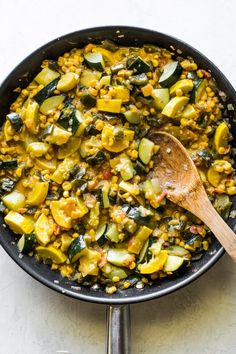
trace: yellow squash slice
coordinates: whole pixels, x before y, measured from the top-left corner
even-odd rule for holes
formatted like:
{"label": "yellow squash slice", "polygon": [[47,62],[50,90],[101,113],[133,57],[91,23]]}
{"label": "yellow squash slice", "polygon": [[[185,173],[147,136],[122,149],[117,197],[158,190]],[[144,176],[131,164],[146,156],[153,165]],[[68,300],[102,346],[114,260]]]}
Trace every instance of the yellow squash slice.
{"label": "yellow squash slice", "polygon": [[48,192],[49,184],[48,182],[37,182],[29,194],[26,202],[28,205],[37,206],[41,205],[44,201],[46,197]]}
{"label": "yellow squash slice", "polygon": [[46,247],[41,246],[37,246],[35,249],[37,253],[41,258],[45,260],[49,259],[53,261],[54,263],[59,264],[63,263],[66,261],[66,257],[64,253],[61,250],[57,249],[51,245],[50,245]]}
{"label": "yellow squash slice", "polygon": [[21,214],[14,211],[10,211],[5,217],[4,219],[5,223],[9,226],[12,231],[19,234],[28,234],[32,232],[34,228],[32,223],[25,217],[21,215]]}

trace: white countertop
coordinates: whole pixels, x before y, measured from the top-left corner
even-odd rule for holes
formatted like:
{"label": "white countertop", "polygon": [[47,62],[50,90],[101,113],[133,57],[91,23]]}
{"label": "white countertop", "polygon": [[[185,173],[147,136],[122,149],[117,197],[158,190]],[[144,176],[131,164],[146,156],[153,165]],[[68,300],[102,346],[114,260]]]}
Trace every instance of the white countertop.
{"label": "white countertop", "polygon": [[[187,1],[182,0],[156,1],[121,0],[116,2],[102,0],[98,1],[58,0],[44,1],[10,0],[0,1],[0,27],[2,35],[0,42],[0,81],[28,54],[43,44],[63,34],[84,28],[102,25],[131,25],[149,28],[173,35],[193,45],[211,59],[225,74],[236,88],[236,51],[235,46],[236,24],[235,18],[236,4],[233,0],[209,0]],[[160,299],[132,306],[132,354],[138,354],[224,354],[236,354],[236,267],[228,257],[224,256],[215,266],[198,280],[180,291]],[[65,297],[43,286],[31,278],[18,267],[0,247],[0,353],[11,354],[53,354],[62,351],[69,354],[104,354],[106,330],[105,325],[105,306],[86,303]]]}

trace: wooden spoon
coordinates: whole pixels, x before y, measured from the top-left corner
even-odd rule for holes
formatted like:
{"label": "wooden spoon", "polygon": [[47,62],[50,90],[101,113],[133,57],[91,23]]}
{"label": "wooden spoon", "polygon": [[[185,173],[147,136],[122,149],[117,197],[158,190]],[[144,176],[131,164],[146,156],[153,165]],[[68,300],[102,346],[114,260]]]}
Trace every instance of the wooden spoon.
{"label": "wooden spoon", "polygon": [[154,169],[148,176],[153,177],[158,176],[162,189],[167,193],[167,198],[171,201],[186,209],[203,221],[212,231],[222,245],[236,263],[236,236],[229,226],[224,221],[217,212],[209,200],[198,173],[197,169],[192,161],[183,145],[174,137],[167,133],[154,130],[149,135],[150,139],[160,146],[160,150],[154,159]]}

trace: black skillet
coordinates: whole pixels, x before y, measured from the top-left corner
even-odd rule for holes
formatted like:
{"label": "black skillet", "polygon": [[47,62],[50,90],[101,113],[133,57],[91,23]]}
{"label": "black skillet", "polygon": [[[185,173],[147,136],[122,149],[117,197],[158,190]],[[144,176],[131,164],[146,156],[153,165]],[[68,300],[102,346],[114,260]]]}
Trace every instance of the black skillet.
{"label": "black skillet", "polygon": [[[177,277],[166,278],[151,286],[147,286],[143,289],[131,288],[109,295],[100,289],[96,290],[85,287],[61,277],[59,273],[50,270],[47,265],[37,263],[34,258],[26,256],[19,258],[17,248],[14,243],[16,236],[8,229],[4,227],[2,215],[0,227],[0,242],[2,246],[15,262],[29,274],[43,284],[65,295],[82,300],[108,305],[108,341],[107,352],[111,354],[125,354],[130,352],[129,345],[130,332],[129,311],[129,304],[145,301],[163,296],[181,288],[197,278],[210,268],[224,253],[224,249],[215,238],[209,249],[200,260],[193,262],[191,266]],[[230,102],[236,110],[236,97],[234,89],[226,78],[214,64],[203,55],[192,47],[173,37],[147,29],[123,26],[106,26],[82,30],[68,34],[52,41],[38,49],[21,62],[9,75],[2,84],[0,88],[0,115],[2,124],[11,104],[18,95],[12,91],[17,87],[26,87],[40,69],[40,64],[45,58],[54,59],[75,47],[81,47],[90,42],[99,44],[103,39],[110,39],[122,46],[141,46],[145,44],[153,44],[173,50],[178,49],[178,54],[184,57],[191,56],[201,68],[210,70],[217,81],[218,86],[227,96],[226,108]],[[236,132],[235,111],[231,110],[225,112],[225,116],[229,118],[233,134]],[[236,228],[236,220],[229,219],[228,223],[232,228]],[[236,200],[234,200],[234,209],[236,206]]]}

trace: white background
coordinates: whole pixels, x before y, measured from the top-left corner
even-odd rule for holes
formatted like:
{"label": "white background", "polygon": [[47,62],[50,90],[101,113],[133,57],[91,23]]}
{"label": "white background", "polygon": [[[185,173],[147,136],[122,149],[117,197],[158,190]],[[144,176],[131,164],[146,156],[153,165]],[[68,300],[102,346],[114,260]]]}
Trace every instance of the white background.
{"label": "white background", "polygon": [[[235,47],[236,27],[236,3],[232,0],[165,1],[153,0],[140,1],[134,0],[105,1],[53,0],[0,0],[0,82],[23,58],[43,44],[63,34],[88,27],[103,25],[132,25],[149,28],[173,35],[191,44],[211,59],[225,74],[236,88],[236,51]],[[138,354],[200,354],[236,353],[236,266],[225,255],[216,266],[194,283],[185,288],[164,298],[132,306],[132,354]],[[100,354],[105,353],[105,306],[86,303],[67,298],[48,289],[32,279],[14,264],[0,247],[0,354],[53,354],[63,350],[71,354]]]}

